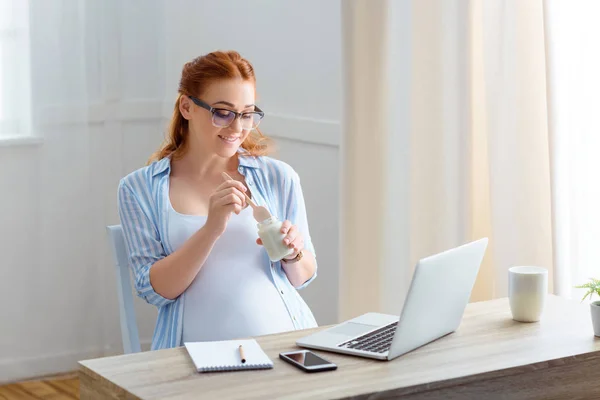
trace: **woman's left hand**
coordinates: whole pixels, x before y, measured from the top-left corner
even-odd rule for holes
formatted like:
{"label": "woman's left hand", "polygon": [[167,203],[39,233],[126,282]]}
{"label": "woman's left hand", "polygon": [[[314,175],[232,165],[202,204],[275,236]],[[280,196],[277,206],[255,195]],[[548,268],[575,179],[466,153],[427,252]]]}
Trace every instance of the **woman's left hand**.
{"label": "woman's left hand", "polygon": [[[302,235],[297,226],[292,224],[289,220],[283,222],[281,229],[281,233],[285,235],[283,239],[283,243],[290,248],[294,249],[293,253],[284,258],[291,259],[295,258],[298,254],[304,247],[304,239]],[[260,245],[262,245],[262,241],[259,237],[256,242]]]}

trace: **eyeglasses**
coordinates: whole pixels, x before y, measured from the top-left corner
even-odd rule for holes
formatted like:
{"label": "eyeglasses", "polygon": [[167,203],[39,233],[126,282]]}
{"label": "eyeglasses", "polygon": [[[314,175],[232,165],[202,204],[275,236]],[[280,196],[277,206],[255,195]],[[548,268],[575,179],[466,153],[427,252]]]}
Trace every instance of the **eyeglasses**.
{"label": "eyeglasses", "polygon": [[224,128],[229,127],[238,117],[241,122],[242,129],[247,130],[255,129],[259,124],[264,116],[264,112],[255,105],[255,111],[251,112],[244,112],[240,113],[224,108],[213,108],[208,104],[197,98],[192,96],[188,96],[196,105],[209,111],[212,115],[212,122],[215,127]]}

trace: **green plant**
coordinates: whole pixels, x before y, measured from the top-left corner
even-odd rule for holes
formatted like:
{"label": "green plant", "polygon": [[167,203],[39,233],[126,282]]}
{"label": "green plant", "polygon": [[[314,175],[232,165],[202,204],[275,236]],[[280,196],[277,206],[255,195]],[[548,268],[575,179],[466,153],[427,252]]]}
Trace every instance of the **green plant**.
{"label": "green plant", "polygon": [[600,280],[592,278],[589,278],[590,282],[580,285],[574,287],[576,288],[583,289],[587,289],[587,291],[581,301],[583,302],[587,297],[592,297],[595,293],[599,298],[600,296]]}

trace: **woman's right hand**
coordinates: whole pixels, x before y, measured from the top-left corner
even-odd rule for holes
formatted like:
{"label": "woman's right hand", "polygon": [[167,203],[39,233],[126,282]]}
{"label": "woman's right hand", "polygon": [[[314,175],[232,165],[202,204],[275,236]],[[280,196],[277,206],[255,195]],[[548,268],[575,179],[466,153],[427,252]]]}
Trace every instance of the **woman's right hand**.
{"label": "woman's right hand", "polygon": [[248,190],[241,182],[234,180],[227,180],[216,189],[214,193],[210,196],[209,203],[209,208],[207,220],[205,227],[212,233],[220,237],[225,230],[228,221],[232,212],[238,214],[246,205],[244,193]]}

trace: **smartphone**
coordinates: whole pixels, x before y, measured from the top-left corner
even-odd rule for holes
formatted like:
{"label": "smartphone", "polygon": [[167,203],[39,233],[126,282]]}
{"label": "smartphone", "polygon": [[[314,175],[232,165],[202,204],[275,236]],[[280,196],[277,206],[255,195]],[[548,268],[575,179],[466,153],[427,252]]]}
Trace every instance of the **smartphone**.
{"label": "smartphone", "polygon": [[315,372],[333,370],[337,369],[337,365],[323,358],[308,350],[299,350],[290,352],[280,353],[279,355],[281,359],[307,372]]}

